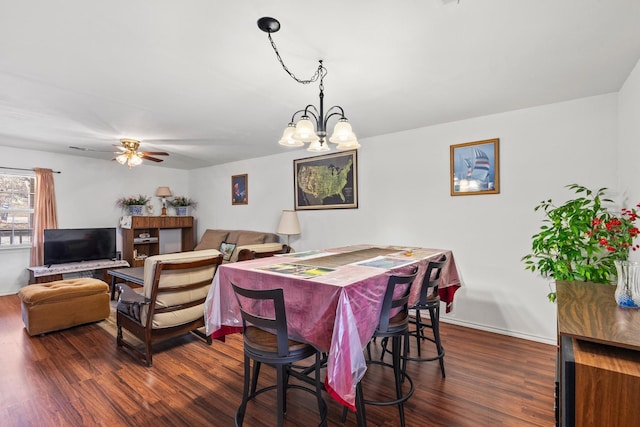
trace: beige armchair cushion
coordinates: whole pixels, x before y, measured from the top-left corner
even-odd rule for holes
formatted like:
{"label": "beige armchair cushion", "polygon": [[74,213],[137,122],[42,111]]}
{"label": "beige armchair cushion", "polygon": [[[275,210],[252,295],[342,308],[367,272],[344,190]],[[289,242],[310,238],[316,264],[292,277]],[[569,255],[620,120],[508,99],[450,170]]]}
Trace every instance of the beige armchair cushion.
{"label": "beige armchair cushion", "polygon": [[[144,265],[144,283],[142,292],[146,298],[150,298],[152,289],[156,264],[160,261],[169,262],[191,261],[218,256],[220,252],[215,249],[203,250],[170,254],[158,255],[147,258]],[[179,286],[204,280],[212,280],[216,267],[209,267],[196,270],[190,270],[162,271],[159,287]],[[153,321],[153,328],[163,328],[182,324],[197,319],[204,314],[204,303],[200,305],[173,312],[155,314]],[[209,287],[204,287],[196,290],[186,291],[178,291],[174,293],[164,293],[159,295],[156,304],[163,307],[171,306],[196,300],[200,298],[206,298]],[[141,315],[143,324],[146,320],[147,310]]]}
{"label": "beige armchair cushion", "polygon": [[198,244],[195,248],[196,251],[208,249],[219,249],[222,242],[225,242],[229,233],[229,230],[223,230],[207,229]]}

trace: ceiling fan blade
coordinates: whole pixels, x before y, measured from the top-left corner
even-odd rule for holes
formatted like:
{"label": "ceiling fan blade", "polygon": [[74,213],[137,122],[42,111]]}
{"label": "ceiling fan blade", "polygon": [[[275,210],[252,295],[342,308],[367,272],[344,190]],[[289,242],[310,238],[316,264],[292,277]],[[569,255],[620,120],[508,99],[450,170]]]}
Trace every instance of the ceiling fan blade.
{"label": "ceiling fan blade", "polygon": [[145,151],[141,153],[144,155],[164,155],[168,156],[170,154],[166,152],[155,152]]}
{"label": "ceiling fan blade", "polygon": [[162,162],[163,160],[164,159],[159,159],[152,157],[148,156],[144,153],[141,153],[141,158],[144,159],[156,162]]}
{"label": "ceiling fan blade", "polygon": [[77,151],[94,152],[113,152],[110,150],[99,150],[91,148],[86,147],[74,146],[69,146],[70,149],[79,150]]}

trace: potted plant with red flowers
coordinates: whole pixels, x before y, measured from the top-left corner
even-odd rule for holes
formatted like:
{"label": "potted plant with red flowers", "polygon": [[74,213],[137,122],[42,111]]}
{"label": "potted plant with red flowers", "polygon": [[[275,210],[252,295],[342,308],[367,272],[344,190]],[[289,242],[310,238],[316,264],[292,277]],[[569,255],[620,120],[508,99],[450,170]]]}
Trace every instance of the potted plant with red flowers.
{"label": "potted plant with red flowers", "polygon": [[[610,284],[616,276],[620,276],[614,261],[628,261],[628,250],[634,248],[632,241],[636,234],[633,224],[637,218],[635,210],[623,210],[624,214],[619,217],[611,213],[608,206],[614,206],[614,202],[606,196],[606,187],[594,191],[577,184],[572,184],[566,186],[575,192],[577,196],[561,205],[557,205],[550,199],[543,201],[535,207],[535,211],[543,211],[545,215],[540,231],[532,236],[532,252],[521,259],[525,262],[525,268],[552,280],[571,281],[585,281]],[[556,294],[553,290],[548,294],[549,301],[555,301]],[[618,220],[624,227],[618,227]],[[608,250],[608,245],[615,250]]]}

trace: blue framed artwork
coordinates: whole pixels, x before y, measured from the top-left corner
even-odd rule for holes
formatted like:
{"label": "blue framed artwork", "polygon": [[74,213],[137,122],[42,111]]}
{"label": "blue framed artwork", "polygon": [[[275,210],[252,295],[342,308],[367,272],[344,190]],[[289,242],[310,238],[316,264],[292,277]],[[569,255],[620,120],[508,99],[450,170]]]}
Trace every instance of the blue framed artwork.
{"label": "blue framed artwork", "polygon": [[466,195],[497,194],[500,188],[499,171],[499,138],[460,144],[450,146],[450,158],[451,196]]}

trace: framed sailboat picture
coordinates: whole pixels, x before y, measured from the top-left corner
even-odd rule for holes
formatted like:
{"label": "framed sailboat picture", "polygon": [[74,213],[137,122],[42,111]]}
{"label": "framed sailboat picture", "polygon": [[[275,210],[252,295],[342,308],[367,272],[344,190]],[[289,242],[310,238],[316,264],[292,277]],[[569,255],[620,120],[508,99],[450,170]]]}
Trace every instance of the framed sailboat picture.
{"label": "framed sailboat picture", "polygon": [[499,194],[499,138],[460,144],[450,145],[450,155],[451,195],[453,196],[464,195]]}

